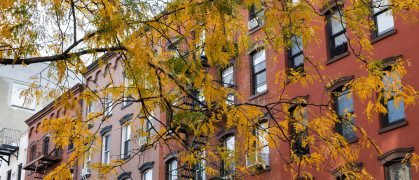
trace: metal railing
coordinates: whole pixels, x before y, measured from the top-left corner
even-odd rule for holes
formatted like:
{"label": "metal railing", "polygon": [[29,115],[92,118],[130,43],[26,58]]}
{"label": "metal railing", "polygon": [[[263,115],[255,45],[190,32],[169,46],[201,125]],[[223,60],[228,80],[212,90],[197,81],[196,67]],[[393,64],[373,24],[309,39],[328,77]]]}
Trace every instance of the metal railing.
{"label": "metal railing", "polygon": [[19,130],[15,130],[7,128],[2,128],[4,129],[0,130],[0,145],[2,144],[11,145],[9,146],[14,146],[18,147],[19,145],[21,133]]}

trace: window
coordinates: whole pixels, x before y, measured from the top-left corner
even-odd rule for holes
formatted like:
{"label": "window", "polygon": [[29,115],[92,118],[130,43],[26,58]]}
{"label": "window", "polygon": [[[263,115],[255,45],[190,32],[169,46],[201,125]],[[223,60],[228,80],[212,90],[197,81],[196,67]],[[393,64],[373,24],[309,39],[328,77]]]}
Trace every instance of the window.
{"label": "window", "polygon": [[131,125],[127,124],[129,125],[124,125],[122,129],[122,157],[123,159],[128,157],[130,154],[130,146],[131,130]]}
{"label": "window", "polygon": [[253,69],[253,94],[257,94],[263,92],[267,90],[266,73],[265,53],[265,50],[262,50],[257,52],[252,55]]}
{"label": "window", "polygon": [[254,3],[249,9],[249,16],[248,29],[250,30],[257,27],[261,26],[264,22],[263,20],[264,12],[263,4],[263,0],[261,0],[262,6],[259,10]]}
{"label": "window", "polygon": [[55,153],[54,153],[56,157],[60,157],[61,156],[62,148],[58,146],[58,147],[55,148]]}
{"label": "window", "polygon": [[400,159],[400,160],[387,163],[385,166],[386,174],[386,180],[412,180],[410,166],[409,161],[403,162],[402,163],[402,159]]}
{"label": "window", "polygon": [[87,111],[87,115],[93,112],[94,112],[94,104],[95,104],[93,100],[90,100],[88,104]]}
{"label": "window", "polygon": [[205,160],[202,160],[196,164],[194,168],[195,172],[195,180],[206,180],[205,167]]}
{"label": "window", "polygon": [[18,167],[17,180],[21,180],[22,172],[22,164],[19,164]]}
{"label": "window", "polygon": [[256,134],[260,143],[259,145],[261,146],[262,152],[259,153],[257,159],[258,157],[258,162],[261,162],[268,166],[269,162],[269,148],[268,144],[269,144],[267,139],[268,137],[268,122],[264,122],[266,123],[262,123],[258,128],[256,132]]}
{"label": "window", "polygon": [[[233,88],[234,86],[234,68],[235,67],[231,66],[222,71],[222,85],[227,88]],[[234,104],[234,100],[235,100],[234,94],[228,94],[227,97],[227,104],[230,105]]]}
{"label": "window", "polygon": [[143,133],[139,139],[139,142],[140,146],[146,145],[148,142],[149,138],[153,137],[152,136],[151,132],[153,129],[154,121],[154,117],[153,119],[154,114],[152,112],[148,118],[149,119],[144,120],[143,128],[142,129]]}
{"label": "window", "polygon": [[226,138],[225,138],[223,142],[223,146],[225,151],[228,151],[226,152],[227,154],[226,159],[221,162],[221,177],[227,177],[231,175],[235,174],[235,163],[234,159],[235,149],[235,138],[234,136],[230,136]]}
{"label": "window", "polygon": [[36,152],[37,148],[36,150],[36,144],[32,146],[31,149],[30,153],[31,157],[30,155],[30,160],[32,161],[37,157]]}
{"label": "window", "polygon": [[178,178],[178,162],[175,160],[171,161],[168,165],[167,177],[169,177],[166,179],[171,180],[177,180]]}
{"label": "window", "polygon": [[384,91],[384,96],[383,100],[382,100],[387,109],[387,113],[382,115],[382,121],[383,127],[385,127],[404,121],[405,119],[404,105],[403,101],[400,96],[399,98],[398,96],[398,92],[396,91],[402,91],[401,82],[400,77],[394,73],[394,71],[390,73],[388,70],[384,75],[383,80],[384,86],[385,84]]}
{"label": "window", "polygon": [[109,164],[110,160],[110,135],[108,134],[104,136],[103,135],[102,146],[102,163],[107,164]]}
{"label": "window", "polygon": [[355,139],[356,135],[354,129],[353,130],[353,125],[355,122],[353,115],[354,114],[353,105],[353,100],[352,95],[349,90],[350,89],[346,89],[340,92],[336,92],[336,96],[334,98],[334,107],[335,111],[337,114],[340,121],[341,122],[336,124],[336,132],[340,134],[348,140]]}
{"label": "window", "polygon": [[291,46],[288,51],[288,68],[300,72],[304,72],[304,61],[303,46],[302,42],[301,37],[296,36],[292,36],[291,39]]}
{"label": "window", "polygon": [[23,91],[29,88],[29,86],[24,85],[16,83],[13,83],[13,87],[11,105],[14,106],[28,109],[33,110],[35,109],[36,103],[32,102],[29,102],[25,103],[25,98],[24,96],[20,96]]}
{"label": "window", "polygon": [[380,1],[376,1],[373,5],[373,17],[374,23],[376,27],[375,32],[375,37],[382,35],[387,32],[394,29],[394,22],[393,18],[392,11],[389,7],[388,2],[388,0],[382,0]]}
{"label": "window", "polygon": [[[113,104],[112,100],[113,102],[112,97],[112,93],[110,92],[108,92],[106,96],[105,103],[105,115],[108,116],[112,115],[112,105]],[[113,86],[112,87],[111,85],[106,88],[110,89],[108,88],[113,88]]]}
{"label": "window", "polygon": [[290,111],[293,119],[291,122],[290,128],[291,132],[291,138],[292,140],[291,145],[291,149],[293,153],[299,156],[309,154],[309,148],[308,144],[304,145],[303,141],[305,140],[308,135],[307,122],[307,115],[306,108],[297,106],[298,107],[296,107]]}
{"label": "window", "polygon": [[150,170],[145,170],[147,171],[143,173],[142,178],[143,176],[142,180],[152,180],[152,169],[148,169]]}
{"label": "window", "polygon": [[44,139],[44,143],[43,152],[44,155],[48,155],[49,153],[49,138],[45,138],[47,139]]}
{"label": "window", "polygon": [[7,173],[7,180],[11,180],[12,175],[12,171],[10,169]]}
{"label": "window", "polygon": [[90,149],[88,153],[85,154],[84,164],[83,166],[82,173],[82,177],[85,177],[90,175],[91,174],[90,171],[91,158],[92,160],[91,154],[92,150]]}
{"label": "window", "polygon": [[329,58],[333,58],[348,51],[347,41],[346,34],[346,27],[344,18],[340,15],[343,13],[340,9],[328,16],[327,21],[329,45]]}
{"label": "window", "polygon": [[124,85],[126,89],[124,93],[124,97],[122,105],[124,107],[129,105],[133,102],[128,101],[130,100],[130,94],[127,92],[129,92],[129,88],[132,87],[133,83],[134,83],[133,80],[134,79],[128,78],[126,74],[124,74]]}

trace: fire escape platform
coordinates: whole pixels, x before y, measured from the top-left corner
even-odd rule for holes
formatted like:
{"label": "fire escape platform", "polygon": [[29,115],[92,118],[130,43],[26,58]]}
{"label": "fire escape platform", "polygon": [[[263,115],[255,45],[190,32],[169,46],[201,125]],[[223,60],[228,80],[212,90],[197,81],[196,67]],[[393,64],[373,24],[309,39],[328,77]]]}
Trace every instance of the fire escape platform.
{"label": "fire escape platform", "polygon": [[60,157],[59,157],[52,155],[42,155],[28,163],[27,165],[23,167],[24,168],[22,169],[29,170],[39,173],[40,170],[50,166],[63,159]]}

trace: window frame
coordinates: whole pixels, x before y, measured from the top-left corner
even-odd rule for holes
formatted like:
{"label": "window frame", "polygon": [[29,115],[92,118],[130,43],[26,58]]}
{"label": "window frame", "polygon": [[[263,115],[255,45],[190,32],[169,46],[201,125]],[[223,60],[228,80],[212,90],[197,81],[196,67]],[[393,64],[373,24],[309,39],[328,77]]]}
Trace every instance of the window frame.
{"label": "window frame", "polygon": [[[372,8],[371,17],[374,22],[375,29],[372,29],[373,34],[372,32],[373,39],[384,35],[389,32],[393,30],[395,30],[394,18],[393,14],[390,14],[393,12],[388,12],[393,10],[388,7],[382,8],[380,7],[383,6],[389,6],[386,4],[381,4],[380,2],[379,6],[381,6],[377,8],[380,10],[376,12],[375,10],[376,8],[374,7]],[[385,30],[379,34],[378,23],[379,25],[378,16],[385,14],[383,15],[387,15],[387,13],[389,13],[393,19],[393,27]]]}
{"label": "window frame", "polygon": [[[235,85],[234,72],[234,66],[233,64],[229,66],[223,69],[222,68],[221,75],[221,82],[223,87],[227,88],[234,89]],[[235,97],[234,93],[229,93],[227,96],[227,101],[226,101],[228,105],[232,105],[235,104]],[[231,84],[228,82],[226,82],[224,81],[226,77],[230,76],[231,74],[233,83]],[[230,67],[231,68],[231,72],[227,72],[230,71]]]}
{"label": "window frame", "polygon": [[[101,156],[102,156],[101,162],[104,164],[109,164],[110,162],[110,133],[105,133],[107,134],[103,135],[102,140],[102,152]],[[107,149],[107,148],[109,144],[109,149]]]}
{"label": "window frame", "polygon": [[[152,169],[146,169],[148,170],[144,170],[146,171],[142,173],[142,178],[140,179],[145,180],[152,180],[152,173]],[[150,173],[151,173],[150,175],[151,179],[146,178],[148,177],[147,174]]]}
{"label": "window frame", "polygon": [[[166,179],[169,180],[178,180],[179,178],[179,164],[177,160],[177,159],[173,158],[175,159],[173,159],[167,163]],[[176,169],[173,169],[174,165],[175,162],[176,164]],[[170,173],[173,172],[174,172],[174,174]]]}
{"label": "window frame", "polygon": [[[342,18],[341,14],[343,14],[342,9],[341,7],[336,7],[334,11],[329,13],[326,17],[327,21],[326,26],[327,32],[329,59],[331,59],[348,52],[348,40],[346,36],[346,23],[342,30],[333,34],[332,18],[336,13],[341,18],[338,20],[340,25],[342,26]],[[335,47],[336,41],[335,43],[335,38],[341,36],[339,35],[345,34],[346,44]],[[347,48],[346,49],[346,50],[343,49]],[[341,51],[343,52],[338,52]]]}
{"label": "window frame", "polygon": [[49,155],[49,139],[50,141],[49,137],[46,137],[43,141],[43,155]]}
{"label": "window frame", "polygon": [[[388,99],[386,103],[384,101],[384,96],[382,97],[381,102],[385,107],[387,111],[387,113],[381,113],[381,121],[382,123],[381,128],[385,128],[400,123],[404,121],[406,121],[406,116],[404,103],[402,98],[398,103],[399,107],[399,108],[396,109],[402,108],[401,105],[403,105],[403,118],[395,120],[392,122],[390,122],[389,115],[389,103],[390,101],[394,101],[393,94],[392,97]],[[385,71],[387,74],[388,72],[392,73],[392,71],[391,66],[390,68],[386,68]],[[401,81],[400,75],[398,75],[398,79],[400,79],[400,84],[402,84]],[[384,75],[382,79],[382,81],[386,80],[384,79],[386,75]],[[389,81],[391,80],[389,79],[388,79]],[[384,89],[383,92],[384,94]],[[401,86],[400,88],[402,88]],[[396,108],[395,106],[394,108]]]}
{"label": "window frame", "polygon": [[388,180],[392,180],[394,179],[390,178],[392,174],[391,175],[390,168],[390,167],[394,165],[399,163],[405,166],[407,166],[409,174],[407,174],[411,177],[409,178],[412,179],[411,167],[409,161],[403,162],[402,163],[403,158],[398,158],[400,159],[395,159],[390,161],[385,164],[384,163],[385,175],[385,179]]}
{"label": "window frame", "polygon": [[127,122],[123,124],[122,131],[121,148],[121,157],[122,159],[126,159],[126,158],[130,157],[130,151],[131,145],[130,140],[131,142],[131,136],[132,132],[131,130],[131,126],[129,122]]}
{"label": "window frame", "polygon": [[[289,125],[290,127],[290,136],[292,140],[292,141],[290,144],[290,149],[294,155],[295,154],[299,156],[299,157],[310,154],[309,145],[308,143],[305,147],[302,147],[303,144],[301,139],[302,137],[300,136],[308,136],[308,128],[306,124],[306,131],[302,134],[296,134],[294,124],[296,123],[290,121]],[[290,108],[289,112],[292,119],[295,119],[294,114],[298,107],[299,108],[304,108],[305,114],[302,116],[306,116],[305,117],[304,121],[307,123],[308,119],[307,118],[307,110],[306,106],[302,105],[295,105],[294,107]]]}
{"label": "window frame", "polygon": [[129,89],[130,88],[131,88],[134,83],[133,79],[127,77],[125,70],[123,74],[123,75],[125,90],[123,94],[124,95],[122,105],[123,109],[124,108],[132,104],[132,101],[128,101],[133,97],[130,96],[132,95],[128,93]]}
{"label": "window frame", "polygon": [[[352,131],[354,137],[345,137],[345,135],[343,131],[344,127],[344,116],[349,113],[353,115],[354,113],[354,106],[353,95],[350,88],[346,88],[345,86],[341,86],[341,87],[336,88],[333,93],[333,108],[340,121],[341,122],[336,122],[335,126],[335,130],[338,134],[342,135],[348,142],[356,141],[354,140],[357,139],[356,135],[356,131]],[[341,98],[345,98],[343,99],[348,100],[350,99],[346,98],[350,92],[350,94],[351,98],[350,98],[352,105],[352,109],[351,111],[343,112],[345,114],[341,114],[341,112],[339,112],[339,99]],[[351,123],[355,124],[355,117],[352,117]],[[348,119],[345,118],[345,122],[346,121],[349,123]],[[343,94],[345,91],[349,91],[347,93]],[[348,125],[352,126],[354,125],[350,124]],[[346,127],[349,128],[353,128],[351,127]]]}
{"label": "window frame", "polygon": [[[252,83],[252,94],[255,95],[260,94],[266,91],[267,91],[267,80],[266,61],[266,49],[262,49],[258,50],[255,50],[255,51],[251,53],[251,57]],[[259,62],[257,65],[263,62],[265,63],[265,66],[258,71],[256,73],[255,67],[255,60],[254,56],[260,52],[264,52],[262,53],[264,60]],[[262,74],[265,73],[265,81],[261,83],[258,84],[261,86],[258,86],[256,77],[261,74]],[[266,85],[266,88],[261,91],[257,91],[258,88]]]}
{"label": "window frame", "polygon": [[[235,134],[230,134],[228,135],[226,135],[222,140],[222,144],[223,148],[229,151],[231,151],[229,154],[229,158],[234,158],[234,155],[236,150]],[[222,160],[221,163],[221,170],[220,168],[221,174],[220,172],[221,177],[230,177],[231,175],[235,175],[235,167],[236,163],[234,159],[233,159],[231,163],[226,168],[226,164],[225,160]],[[233,147],[231,150],[228,145],[228,144],[230,140],[234,141],[229,143],[233,143]],[[234,153],[234,154],[232,154],[230,153]]]}
{"label": "window frame", "polygon": [[[292,52],[293,47],[296,46],[292,43],[295,42],[299,43],[296,35],[294,35],[290,37],[291,41],[291,45],[287,50],[287,58],[288,62],[287,66],[289,70],[288,73],[289,73],[291,68],[298,72],[303,73],[304,71],[304,58],[305,60],[304,52],[304,48],[303,46],[301,37],[299,37],[300,41],[301,41],[301,45],[296,44],[298,48],[300,51],[293,55]],[[295,66],[295,59],[301,55],[303,55],[303,64],[302,62],[299,66]],[[296,40],[297,41],[293,41],[294,37]]]}

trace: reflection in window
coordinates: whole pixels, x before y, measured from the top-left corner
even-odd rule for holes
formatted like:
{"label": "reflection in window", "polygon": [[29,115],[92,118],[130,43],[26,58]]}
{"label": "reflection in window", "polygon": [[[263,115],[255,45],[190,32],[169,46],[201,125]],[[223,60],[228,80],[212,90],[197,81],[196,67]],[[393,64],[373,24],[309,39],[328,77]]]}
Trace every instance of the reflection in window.
{"label": "reflection in window", "polygon": [[223,142],[223,147],[227,154],[226,159],[221,162],[222,167],[221,172],[222,170],[221,175],[223,177],[227,177],[231,175],[235,174],[235,163],[234,159],[235,149],[235,138],[234,136],[230,136],[230,137],[225,138]]}
{"label": "reflection in window", "polygon": [[110,160],[110,135],[108,134],[103,137],[102,146],[102,163],[107,164],[109,164]]}
{"label": "reflection in window", "polygon": [[336,124],[336,131],[348,140],[356,138],[355,132],[353,128],[353,124],[355,123],[354,117],[352,116],[354,112],[353,107],[353,100],[352,95],[349,91],[349,89],[346,89],[341,92],[337,93],[336,97],[335,98],[335,111],[337,114],[340,121],[341,122]]}
{"label": "reflection in window", "polygon": [[171,161],[168,165],[168,173],[167,171],[168,180],[177,180],[178,178],[178,162],[175,160]]}
{"label": "reflection in window", "polygon": [[147,171],[143,173],[142,178],[143,176],[142,180],[152,180],[152,169],[151,169],[147,170]]}
{"label": "reflection in window", "polygon": [[348,51],[346,33],[346,26],[344,18],[340,15],[344,13],[340,10],[337,10],[332,14],[328,16],[327,25],[328,23],[328,28],[329,48],[329,58],[332,58]]}
{"label": "reflection in window", "polygon": [[389,180],[411,180],[410,165],[408,161],[406,162],[405,162],[398,161],[394,163],[390,163],[390,164],[386,166],[386,175],[387,175],[386,179]]}
{"label": "reflection in window", "polygon": [[[391,77],[389,72],[385,72],[385,74],[383,78],[383,82],[385,86],[384,91],[384,99],[387,99],[387,104],[384,102],[386,105],[387,110],[387,114],[383,114],[383,127],[389,126],[405,120],[404,104],[402,99],[398,98],[396,102],[397,91],[402,91],[401,82],[401,81],[399,76],[398,75],[395,80],[394,76],[394,72],[391,72]],[[390,91],[389,94],[385,92]]]}
{"label": "reflection in window", "polygon": [[257,94],[267,90],[266,71],[265,51],[266,50],[260,50],[252,55],[253,69],[253,94]]}
{"label": "reflection in window", "polygon": [[298,155],[299,156],[309,154],[309,147],[308,145],[304,145],[303,141],[305,140],[308,135],[307,119],[307,115],[306,108],[304,107],[295,107],[294,109],[290,111],[291,114],[293,119],[290,124],[291,136],[292,141],[291,144],[291,149],[293,153]]}
{"label": "reflection in window", "polygon": [[289,69],[293,69],[299,72],[304,72],[304,61],[303,46],[302,42],[301,37],[296,36],[292,36],[291,39],[291,46],[288,51],[288,67]]}
{"label": "reflection in window", "polygon": [[373,4],[374,8],[373,9],[373,14],[374,22],[376,26],[375,33],[376,33],[375,36],[379,36],[393,29],[394,29],[394,22],[392,12],[388,5],[388,0],[380,0]]}

